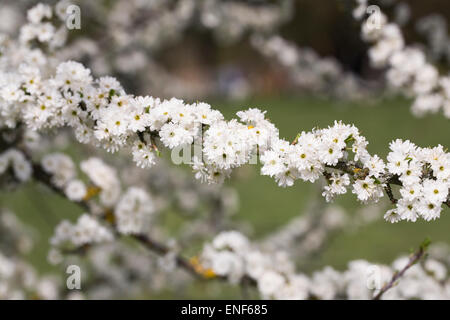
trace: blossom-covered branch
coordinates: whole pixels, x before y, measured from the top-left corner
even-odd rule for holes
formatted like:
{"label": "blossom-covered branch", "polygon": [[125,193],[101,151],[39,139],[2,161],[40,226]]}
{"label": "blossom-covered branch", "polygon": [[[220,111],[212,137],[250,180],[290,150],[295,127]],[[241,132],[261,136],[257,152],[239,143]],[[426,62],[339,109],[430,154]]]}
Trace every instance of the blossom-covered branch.
{"label": "blossom-covered branch", "polygon": [[[411,107],[411,111],[418,116],[422,116],[427,113],[436,113],[442,110],[445,117],[450,118],[450,77],[439,75],[438,69],[433,65],[427,61],[425,54],[421,49],[406,45],[402,32],[399,26],[393,22],[389,22],[387,17],[384,13],[376,11],[371,14],[362,24],[362,38],[366,41],[372,44],[368,53],[371,63],[374,67],[387,69],[386,75],[388,83],[395,89],[415,99]],[[355,18],[359,20],[365,16],[369,2],[368,0],[357,0],[358,4],[353,13]]]}
{"label": "blossom-covered branch", "polygon": [[[49,7],[40,7],[42,12],[33,8],[35,16],[21,30],[21,36],[17,42],[4,39],[2,43],[2,75],[0,79],[0,126],[13,129],[22,123],[30,130],[42,131],[65,127],[72,127],[78,142],[102,147],[111,152],[121,149],[131,149],[133,160],[141,167],[151,167],[155,163],[161,145],[172,150],[172,156],[192,166],[197,179],[211,183],[224,181],[235,168],[261,160],[263,165],[260,173],[274,178],[280,187],[292,186],[297,179],[313,182],[324,176],[327,183],[322,195],[330,202],[336,195],[346,193],[349,187],[359,200],[365,203],[379,201],[385,190],[397,208],[388,211],[385,218],[393,222],[401,220],[415,221],[420,217],[432,221],[440,216],[443,204],[449,204],[448,198],[450,183],[450,154],[440,145],[433,148],[421,148],[409,141],[395,140],[389,145],[391,150],[386,162],[377,155],[370,155],[367,149],[368,142],[355,126],[336,121],[333,126],[300,133],[293,144],[279,137],[279,130],[265,117],[265,113],[255,108],[237,112],[238,119],[226,121],[221,113],[204,102],[188,104],[178,99],[162,100],[148,96],[136,96],[127,94],[118,81],[112,77],[92,78],[91,71],[78,62],[69,61],[58,64],[54,70],[46,61],[50,60],[40,49],[31,47],[34,39],[45,44],[54,38],[53,32],[43,38],[35,32],[35,26],[47,18]],[[401,184],[400,199],[395,199],[391,191],[390,184]],[[9,166],[10,157],[2,156],[0,174]],[[17,60],[17,50],[23,52],[22,59]],[[36,53],[40,59],[31,59]]]}
{"label": "blossom-covered branch", "polygon": [[[132,188],[119,200],[114,200],[114,190],[117,186],[114,170],[98,159],[92,158],[81,163],[81,168],[94,183],[92,187],[67,187],[72,184],[66,180],[77,181],[71,173],[73,168],[69,159],[61,154],[50,154],[43,158],[41,164],[35,163],[28,157],[24,156],[32,165],[31,177],[85,209],[89,209],[89,214],[82,215],[75,224],[64,221],[59,224],[51,241],[54,247],[69,253],[81,253],[84,249],[91,248],[113,240],[116,236],[129,235],[151,251],[162,257],[170,255],[177,266],[200,280],[217,279],[237,284],[249,284],[258,291],[263,298],[280,299],[308,299],[313,298],[328,299],[344,295],[348,298],[371,298],[376,291],[378,283],[390,276],[392,272],[388,267],[372,265],[364,261],[355,261],[350,263],[349,268],[342,275],[330,268],[315,273],[310,277],[295,272],[295,268],[288,255],[278,250],[270,252],[260,249],[237,231],[222,232],[216,236],[210,244],[206,244],[199,257],[187,260],[167,246],[153,239],[146,231],[146,222],[153,212],[148,210],[150,204],[141,191]],[[445,295],[444,290],[434,276],[429,276],[428,272],[420,271],[420,278],[405,280],[415,282],[419,281],[433,284],[434,294]],[[375,278],[367,278],[367,270],[377,270],[381,267],[379,275],[375,274]],[[442,266],[434,261],[426,270],[439,270]],[[97,207],[92,197],[99,195],[101,207]],[[374,286],[363,286],[369,280],[374,282]],[[9,148],[19,154],[26,152]],[[402,292],[397,292],[398,297],[402,297]]]}

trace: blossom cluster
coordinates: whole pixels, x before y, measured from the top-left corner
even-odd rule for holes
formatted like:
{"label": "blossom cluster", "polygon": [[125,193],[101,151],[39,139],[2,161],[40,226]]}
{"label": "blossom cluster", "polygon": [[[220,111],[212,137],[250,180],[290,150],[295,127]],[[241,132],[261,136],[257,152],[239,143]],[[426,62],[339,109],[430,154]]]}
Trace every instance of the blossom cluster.
{"label": "blossom cluster", "polygon": [[283,0],[276,3],[264,3],[256,5],[249,3],[234,1],[203,0],[205,1],[199,1],[200,20],[203,26],[209,29],[213,29],[217,37],[225,41],[231,42],[239,39],[249,32],[255,32],[270,33],[285,21],[289,19],[291,15],[293,0]]}
{"label": "blossom cluster", "polygon": [[61,246],[67,243],[72,244],[77,247],[80,247],[87,244],[101,243],[111,241],[114,239],[112,232],[108,229],[100,224],[97,220],[88,214],[83,214],[78,218],[77,222],[73,224],[67,220],[63,220],[55,229],[55,233],[49,242],[54,246]]}
{"label": "blossom cluster", "polygon": [[[44,155],[41,160],[41,164],[44,170],[49,174],[51,174],[51,181],[56,187],[63,188],[69,185],[72,180],[76,177],[76,170],[75,165],[71,158],[65,154],[59,153],[52,153]],[[82,192],[82,194],[75,194],[69,189],[67,190],[70,191],[65,193],[73,200],[81,200],[85,196],[86,192]],[[82,189],[87,190],[84,186]]]}
{"label": "blossom cluster", "polygon": [[32,173],[32,168],[30,163],[22,152],[16,149],[11,148],[0,154],[0,176],[4,174],[11,168],[15,178],[19,181],[22,182],[29,180]]}
{"label": "blossom cluster", "polygon": [[150,197],[144,190],[136,187],[130,187],[122,197],[116,206],[115,213],[117,220],[117,227],[119,232],[126,234],[138,234],[148,230],[150,218],[154,212],[154,206]]}
{"label": "blossom cluster", "polygon": [[[23,256],[29,254],[35,247],[36,234],[33,228],[25,224],[18,218],[16,213],[6,209],[0,208],[0,299],[4,300],[9,299],[57,299],[62,297],[61,283],[59,278],[52,274],[47,273],[43,274],[37,271]],[[71,298],[71,293],[66,298]]]}
{"label": "blossom cluster", "polygon": [[436,219],[440,216],[442,202],[443,203],[447,201],[449,190],[450,171],[447,164],[450,162],[450,156],[441,145],[433,148],[420,148],[409,141],[403,141],[398,139],[390,144],[391,151],[387,158],[388,161],[387,166],[390,172],[397,175],[402,184],[400,191],[402,197],[397,203],[395,209],[391,209],[386,213],[385,218],[393,222],[400,220],[416,221],[419,216],[428,221]]}
{"label": "blossom cluster", "polygon": [[203,267],[212,271],[215,275],[225,277],[234,283],[239,283],[245,275],[257,281],[258,288],[263,298],[296,299],[306,299],[308,296],[308,279],[304,276],[294,274],[294,266],[286,254],[281,252],[271,255],[267,255],[252,247],[248,239],[240,233],[235,231],[221,232],[212,240],[211,244],[206,244],[201,254],[200,259]]}
{"label": "blossom cluster", "polygon": [[[442,205],[447,199],[450,186],[449,155],[441,146],[433,148],[419,148],[409,141],[395,140],[390,146],[392,150],[387,159],[387,165],[381,158],[376,155],[371,156],[366,149],[367,143],[366,139],[360,135],[356,127],[336,122],[334,126],[324,129],[319,129],[312,132],[302,132],[297,138],[294,145],[282,140],[273,143],[273,148],[262,154],[261,159],[264,165],[261,170],[262,174],[274,177],[280,186],[288,186],[293,184],[296,179],[313,182],[323,175],[329,184],[324,188],[323,195],[330,202],[336,195],[346,193],[351,183],[352,191],[362,203],[377,202],[383,195],[383,191],[394,177],[399,179],[403,186],[400,190],[401,198],[397,203],[397,209],[388,211],[385,218],[393,222],[404,220],[416,221],[418,215],[427,220],[435,219],[440,216]],[[338,168],[340,163],[350,163],[360,164],[349,171],[341,172],[328,172],[326,168]]]}
{"label": "blossom cluster", "polygon": [[[53,73],[31,62],[14,69],[14,47],[6,43],[3,48],[2,64],[4,72],[0,78],[0,122],[4,127],[13,128],[19,123],[23,123],[30,129],[40,132],[65,126],[72,127],[78,142],[102,147],[111,152],[124,148],[131,149],[134,161],[141,167],[152,167],[159,152],[158,145],[163,145],[174,152],[183,152],[194,171],[197,179],[210,182],[221,182],[230,175],[233,169],[249,163],[255,163],[259,155],[263,165],[260,173],[274,178],[279,186],[292,186],[297,179],[314,182],[324,175],[328,184],[322,193],[329,202],[337,195],[346,193],[349,186],[359,200],[365,203],[378,201],[383,195],[383,191],[399,175],[408,188],[412,184],[422,184],[425,188],[437,186],[439,197],[431,196],[428,189],[416,192],[426,198],[418,202],[428,206],[433,203],[432,213],[424,214],[426,219],[439,217],[442,203],[447,202],[449,183],[449,157],[442,147],[420,149],[424,155],[441,149],[438,162],[428,157],[421,157],[415,168],[409,156],[401,153],[409,163],[419,180],[404,179],[397,167],[387,165],[378,155],[370,155],[366,148],[368,143],[355,126],[336,122],[333,126],[301,133],[292,144],[280,138],[278,129],[265,117],[265,113],[255,108],[237,112],[238,119],[226,121],[221,113],[206,103],[200,102],[189,104],[175,98],[164,100],[148,96],[136,96],[126,93],[118,81],[111,77],[93,78],[89,69],[74,61],[63,62],[57,65]],[[102,189],[101,198],[105,205],[114,206],[120,194],[114,175],[93,163],[82,170]],[[80,181],[66,186],[73,199],[80,198],[85,191]],[[411,197],[403,193],[399,203],[400,208],[410,206]],[[61,184],[68,184],[72,174],[70,169],[63,175]],[[433,173],[426,179],[428,165],[433,165]],[[401,219],[416,220],[406,214],[400,213]],[[190,157],[191,148],[201,150]]]}
{"label": "blossom cluster", "polygon": [[[414,102],[411,108],[414,115],[421,116],[427,113],[436,113],[442,110],[446,118],[450,118],[450,78],[446,76],[440,76],[437,68],[427,61],[425,54],[421,49],[406,45],[402,32],[399,26],[393,22],[389,22],[387,16],[381,12],[372,14],[362,25],[362,36],[364,40],[373,44],[368,53],[372,65],[379,68],[387,68],[386,78],[389,84],[394,88],[414,98]],[[354,12],[355,18],[360,19],[364,16],[368,2],[367,0],[361,0]]]}
{"label": "blossom cluster", "polygon": [[25,261],[16,257],[10,257],[0,252],[0,299],[25,299],[34,297],[41,299],[56,299],[60,298],[59,285],[58,281],[50,276],[39,276],[38,272],[30,265]]}
{"label": "blossom cluster", "polygon": [[[364,260],[349,261],[347,270],[340,272],[330,267],[326,267],[322,270],[313,273],[311,277],[312,283],[311,288],[311,292],[314,297],[318,297],[322,299],[335,299],[342,296],[348,299],[372,299],[379,291],[379,289],[391,279],[393,274],[405,267],[408,263],[409,258],[405,256],[396,259],[390,266],[386,265],[376,265]],[[421,299],[425,300],[434,299],[448,299],[449,293],[449,284],[446,279],[447,275],[447,267],[439,261],[432,259],[428,259],[423,265],[417,264],[408,269],[396,286],[387,291],[383,294],[382,299],[389,300],[414,299]]]}
{"label": "blossom cluster", "polygon": [[15,213],[10,210],[6,209],[0,209],[0,241],[0,253],[8,254],[12,252],[19,254],[26,254],[30,252],[34,247],[35,243],[34,242],[35,238],[31,228],[20,220]]}
{"label": "blossom cluster", "polygon": [[[155,210],[153,202],[146,191],[138,187],[130,187],[122,194],[121,185],[116,170],[108,165],[98,158],[90,158],[80,163],[80,168],[90,181],[89,187],[81,179],[76,177],[75,166],[70,157],[60,153],[47,154],[42,160],[42,168],[51,175],[51,183],[62,190],[68,199],[76,202],[87,201],[92,201],[94,197],[98,195],[99,205],[94,205],[92,210],[100,215],[107,215],[110,209],[114,217],[114,223],[119,233],[124,234],[140,234],[148,231],[150,219]],[[74,225],[66,220],[62,221],[55,230],[55,234],[51,241],[52,245],[59,247],[69,244],[79,247],[89,243],[98,243],[110,241],[114,238],[112,229],[100,223],[96,217],[84,213]]]}
{"label": "blossom cluster", "polygon": [[[392,277],[395,271],[401,269],[408,264],[408,257],[400,257],[393,262],[392,266],[380,265],[375,265],[363,260],[357,260],[349,262],[347,270],[340,272],[328,266],[322,270],[315,272],[310,276],[300,273],[296,273],[294,266],[287,255],[279,250],[271,253],[262,251],[249,242],[247,238],[237,231],[229,231],[218,234],[210,243],[205,245],[200,258],[203,267],[218,276],[225,277],[233,283],[241,282],[244,278],[248,278],[256,282],[257,289],[263,299],[334,299],[338,298],[353,299],[372,299],[379,291]],[[399,284],[384,294],[382,299],[446,299],[450,292],[450,284],[447,279],[447,268],[443,263],[429,258],[424,265],[415,265],[408,269]]]}

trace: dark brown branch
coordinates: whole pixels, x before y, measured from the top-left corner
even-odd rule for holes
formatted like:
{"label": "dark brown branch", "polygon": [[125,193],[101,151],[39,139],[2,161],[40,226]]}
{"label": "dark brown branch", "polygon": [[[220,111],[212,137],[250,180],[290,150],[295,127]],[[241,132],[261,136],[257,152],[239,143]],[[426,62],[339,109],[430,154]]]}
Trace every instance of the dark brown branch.
{"label": "dark brown branch", "polygon": [[391,190],[391,186],[390,184],[386,184],[386,187],[385,185],[384,189],[390,200],[393,204],[395,204],[399,201],[393,196],[392,188]]}
{"label": "dark brown branch", "polygon": [[[156,254],[163,255],[169,253],[170,249],[166,246],[164,244],[160,243],[146,235],[134,235],[133,238],[135,239],[151,251],[155,252]],[[195,277],[195,278],[205,280],[206,278],[201,274],[197,272],[197,271],[191,263],[183,257],[179,255],[176,255],[175,258],[177,265]]]}

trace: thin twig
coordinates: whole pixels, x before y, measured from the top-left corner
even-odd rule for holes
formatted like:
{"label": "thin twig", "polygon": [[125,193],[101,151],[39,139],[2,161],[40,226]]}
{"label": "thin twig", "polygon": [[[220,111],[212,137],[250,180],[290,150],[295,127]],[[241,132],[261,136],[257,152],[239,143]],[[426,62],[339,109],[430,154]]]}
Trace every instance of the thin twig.
{"label": "thin twig", "polygon": [[384,188],[384,189],[390,200],[393,204],[395,204],[399,201],[394,197],[391,186],[388,182],[385,187]]}
{"label": "thin twig", "polygon": [[418,251],[413,254],[410,258],[407,264],[404,268],[399,271],[396,271],[392,277],[390,281],[383,286],[380,291],[373,299],[374,300],[380,300],[383,294],[394,286],[399,279],[404,275],[406,271],[414,265],[424,256],[426,249],[427,245],[421,245]]}
{"label": "thin twig", "polygon": [[[148,249],[160,255],[165,255],[170,251],[169,247],[161,243],[160,243],[146,235],[135,235],[132,237],[142,244]],[[204,280],[206,279],[204,276],[197,272],[193,265],[186,259],[180,255],[176,255],[175,258],[177,265],[195,277],[195,278]]]}

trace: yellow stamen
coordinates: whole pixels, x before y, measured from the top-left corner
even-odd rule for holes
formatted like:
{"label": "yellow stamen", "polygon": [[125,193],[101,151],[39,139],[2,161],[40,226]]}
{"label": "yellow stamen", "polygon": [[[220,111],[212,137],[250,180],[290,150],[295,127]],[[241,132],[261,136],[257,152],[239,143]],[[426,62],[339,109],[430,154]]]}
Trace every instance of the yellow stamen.
{"label": "yellow stamen", "polygon": [[101,190],[99,187],[95,186],[89,186],[87,189],[86,195],[83,198],[84,201],[86,201],[99,194]]}

